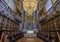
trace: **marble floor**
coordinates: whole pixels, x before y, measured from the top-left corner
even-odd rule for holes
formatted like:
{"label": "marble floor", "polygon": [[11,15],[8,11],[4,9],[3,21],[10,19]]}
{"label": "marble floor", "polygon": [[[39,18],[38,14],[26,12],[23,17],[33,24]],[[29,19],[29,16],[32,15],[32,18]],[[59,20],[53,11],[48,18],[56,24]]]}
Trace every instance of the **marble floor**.
{"label": "marble floor", "polygon": [[41,39],[37,38],[22,38],[19,40],[15,42],[45,42]]}

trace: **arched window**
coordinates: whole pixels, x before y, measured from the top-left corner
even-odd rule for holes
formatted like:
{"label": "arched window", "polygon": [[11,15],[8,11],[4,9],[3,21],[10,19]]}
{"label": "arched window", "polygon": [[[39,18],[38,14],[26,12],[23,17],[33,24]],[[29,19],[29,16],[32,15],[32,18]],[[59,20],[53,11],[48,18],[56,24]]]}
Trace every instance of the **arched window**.
{"label": "arched window", "polygon": [[10,0],[5,0],[6,3],[9,4]]}
{"label": "arched window", "polygon": [[13,1],[14,0],[5,0],[5,1],[12,10],[14,10],[15,7],[13,6],[15,5]]}
{"label": "arched window", "polygon": [[47,11],[51,8],[52,4],[51,0],[47,0],[46,7],[46,11]]}

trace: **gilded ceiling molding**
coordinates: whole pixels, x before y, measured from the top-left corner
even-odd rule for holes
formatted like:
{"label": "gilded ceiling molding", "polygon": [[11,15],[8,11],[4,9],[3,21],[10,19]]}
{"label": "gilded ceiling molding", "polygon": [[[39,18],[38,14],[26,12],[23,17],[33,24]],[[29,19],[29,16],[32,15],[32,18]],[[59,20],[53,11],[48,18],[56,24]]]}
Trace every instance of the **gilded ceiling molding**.
{"label": "gilded ceiling molding", "polygon": [[25,10],[26,12],[27,10],[28,16],[31,16],[34,10],[35,11],[36,10],[38,1],[36,0],[24,0],[23,2],[23,6]]}

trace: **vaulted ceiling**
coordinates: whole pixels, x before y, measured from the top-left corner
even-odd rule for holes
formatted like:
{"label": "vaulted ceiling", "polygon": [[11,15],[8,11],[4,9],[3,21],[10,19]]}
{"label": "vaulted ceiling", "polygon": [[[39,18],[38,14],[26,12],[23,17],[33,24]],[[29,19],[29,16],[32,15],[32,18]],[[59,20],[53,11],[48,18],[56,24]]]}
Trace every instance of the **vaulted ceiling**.
{"label": "vaulted ceiling", "polygon": [[32,13],[35,9],[36,11],[37,5],[37,1],[35,0],[24,0],[23,2],[23,6],[25,10],[26,12],[27,10],[28,16],[32,15]]}

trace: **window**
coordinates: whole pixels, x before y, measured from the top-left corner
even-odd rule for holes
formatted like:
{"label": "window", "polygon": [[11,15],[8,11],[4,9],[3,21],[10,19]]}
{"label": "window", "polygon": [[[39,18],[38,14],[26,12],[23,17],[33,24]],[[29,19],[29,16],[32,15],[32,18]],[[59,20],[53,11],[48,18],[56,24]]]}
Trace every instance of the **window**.
{"label": "window", "polygon": [[12,10],[14,10],[15,6],[14,8],[14,4],[13,0],[5,0],[5,1]]}
{"label": "window", "polygon": [[51,7],[52,5],[51,0],[47,0],[46,7],[46,11],[48,11]]}
{"label": "window", "polygon": [[5,0],[6,3],[9,4],[10,0]]}

